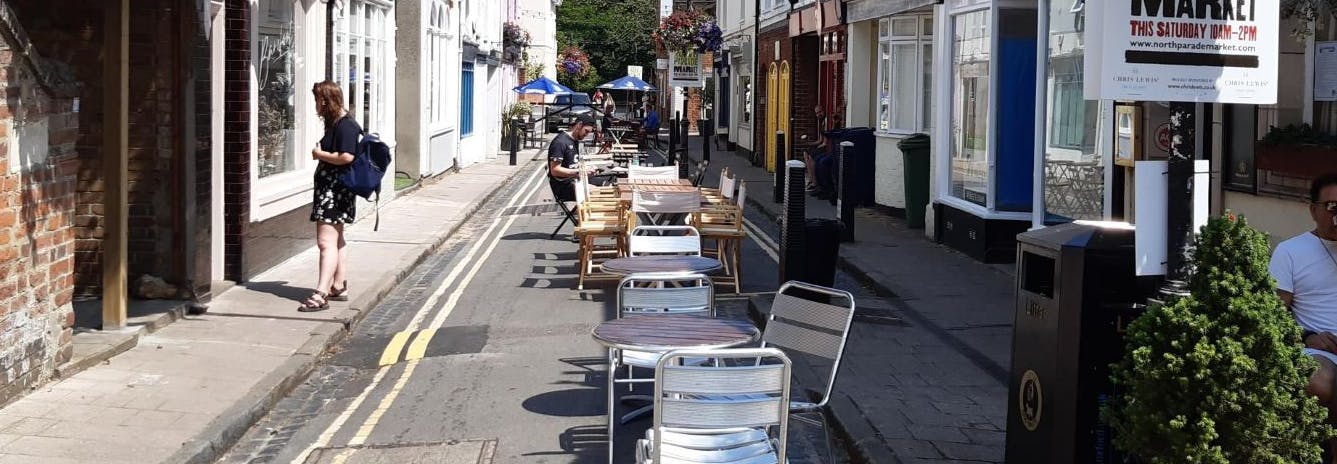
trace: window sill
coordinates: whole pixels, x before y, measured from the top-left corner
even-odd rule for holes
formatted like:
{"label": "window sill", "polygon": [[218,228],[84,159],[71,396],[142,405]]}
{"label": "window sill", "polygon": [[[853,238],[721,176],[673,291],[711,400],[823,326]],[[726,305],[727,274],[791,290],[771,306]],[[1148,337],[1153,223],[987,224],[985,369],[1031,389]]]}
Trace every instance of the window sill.
{"label": "window sill", "polygon": [[983,219],[997,220],[1032,221],[1032,212],[1005,212],[991,211],[986,207],[952,196],[948,195],[938,198],[937,202],[961,210],[979,217]]}
{"label": "window sill", "polygon": [[874,132],[875,136],[886,138],[905,138],[918,133],[928,133],[928,130],[922,131],[905,130],[891,129],[893,130],[877,131]]}
{"label": "window sill", "polygon": [[259,179],[257,179],[253,192],[251,222],[259,222],[286,213],[306,205],[310,204],[311,199],[308,194],[313,190],[312,177],[315,171],[313,167],[308,169],[300,169]]}

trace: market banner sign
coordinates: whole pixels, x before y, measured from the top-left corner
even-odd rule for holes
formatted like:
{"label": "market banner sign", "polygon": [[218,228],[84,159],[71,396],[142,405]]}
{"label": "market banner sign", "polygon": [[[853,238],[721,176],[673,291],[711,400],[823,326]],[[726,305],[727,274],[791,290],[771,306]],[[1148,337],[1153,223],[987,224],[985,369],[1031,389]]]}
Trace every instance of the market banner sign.
{"label": "market banner sign", "polygon": [[1113,0],[1087,3],[1088,17],[1100,20],[1087,22],[1087,75],[1102,78],[1086,80],[1085,95],[1088,99],[1233,103],[1238,104],[1275,104],[1281,30],[1277,0]]}
{"label": "market banner sign", "polygon": [[669,87],[703,87],[704,76],[702,65],[702,55],[693,51],[674,51],[669,53]]}

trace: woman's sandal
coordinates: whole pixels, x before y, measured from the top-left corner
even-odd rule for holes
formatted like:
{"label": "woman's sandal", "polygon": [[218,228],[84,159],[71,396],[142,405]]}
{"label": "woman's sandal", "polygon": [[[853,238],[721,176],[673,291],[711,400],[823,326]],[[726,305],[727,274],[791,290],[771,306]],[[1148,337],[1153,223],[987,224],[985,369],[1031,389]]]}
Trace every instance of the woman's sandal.
{"label": "woman's sandal", "polygon": [[341,289],[337,289],[332,286],[326,298],[330,301],[349,301],[348,290],[348,282],[345,280]]}
{"label": "woman's sandal", "polygon": [[[300,312],[313,312],[325,310],[329,308],[329,303],[327,299],[328,293],[317,291],[296,309]],[[316,300],[318,296],[320,300]]]}

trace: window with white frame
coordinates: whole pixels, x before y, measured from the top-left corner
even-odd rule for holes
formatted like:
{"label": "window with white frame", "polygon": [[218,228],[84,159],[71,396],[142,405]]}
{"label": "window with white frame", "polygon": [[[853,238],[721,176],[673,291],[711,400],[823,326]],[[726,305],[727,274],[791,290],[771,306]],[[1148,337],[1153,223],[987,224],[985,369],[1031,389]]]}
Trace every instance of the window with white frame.
{"label": "window with white frame", "polygon": [[350,0],[339,14],[335,26],[334,72],[336,81],[343,86],[350,115],[369,132],[379,131],[388,125],[388,115],[385,107],[388,102],[387,86],[393,77],[388,74],[388,57],[392,56],[387,46],[388,38],[394,33],[391,15],[387,4],[365,0]]}
{"label": "window with white frame", "polygon": [[428,121],[433,124],[440,124],[444,119],[446,114],[445,68],[448,45],[448,38],[446,29],[447,7],[446,0],[432,0],[431,5],[429,23],[427,30],[429,59],[427,72],[429,76],[427,105]]}
{"label": "window with white frame", "polygon": [[902,15],[879,20],[878,31],[877,79],[874,90],[877,96],[877,130],[885,132],[900,132],[904,133],[929,130],[931,126],[932,50],[932,15]]}
{"label": "window with white frame", "polygon": [[951,196],[987,207],[990,151],[989,142],[990,116],[990,75],[992,44],[990,24],[991,16],[989,9],[954,15],[951,22],[952,109],[951,114],[951,167],[949,172]]}
{"label": "window with white frame", "polygon": [[299,162],[296,154],[295,87],[297,53],[294,16],[295,5],[292,0],[260,0],[257,10],[256,35],[254,47],[257,82],[257,153],[256,168],[258,177],[262,178],[299,169]]}

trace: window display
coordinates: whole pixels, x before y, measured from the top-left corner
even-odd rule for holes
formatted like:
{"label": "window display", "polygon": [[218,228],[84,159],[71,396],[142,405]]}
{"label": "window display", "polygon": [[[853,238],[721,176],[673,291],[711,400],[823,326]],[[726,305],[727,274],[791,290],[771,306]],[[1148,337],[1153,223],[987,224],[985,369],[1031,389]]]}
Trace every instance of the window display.
{"label": "window display", "polygon": [[952,22],[952,93],[950,191],[951,196],[986,207],[988,199],[990,108],[990,70],[991,50],[990,11],[984,10],[955,15]]}
{"label": "window display", "polygon": [[257,9],[257,33],[254,48],[257,77],[258,98],[257,105],[257,171],[260,178],[296,169],[294,90],[295,65],[294,4],[291,0],[261,0]]}
{"label": "window display", "polygon": [[1085,45],[1083,39],[1084,10],[1075,11],[1064,5],[1054,3],[1050,5],[1048,73],[1047,78],[1047,131],[1045,153],[1045,168],[1044,201],[1046,213],[1056,219],[1085,220],[1098,220],[1104,218],[1104,164],[1098,150],[1100,104],[1094,100],[1085,100],[1083,95]]}

